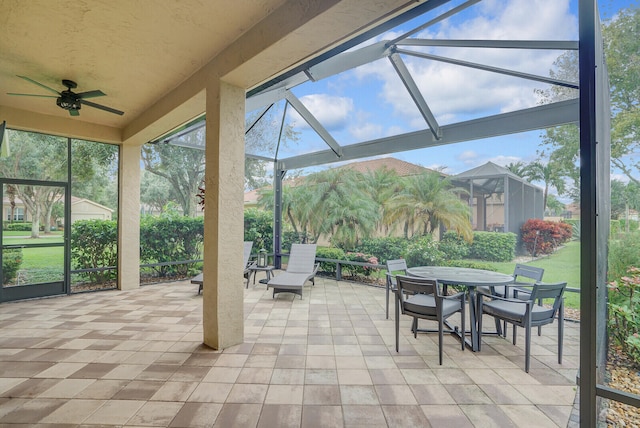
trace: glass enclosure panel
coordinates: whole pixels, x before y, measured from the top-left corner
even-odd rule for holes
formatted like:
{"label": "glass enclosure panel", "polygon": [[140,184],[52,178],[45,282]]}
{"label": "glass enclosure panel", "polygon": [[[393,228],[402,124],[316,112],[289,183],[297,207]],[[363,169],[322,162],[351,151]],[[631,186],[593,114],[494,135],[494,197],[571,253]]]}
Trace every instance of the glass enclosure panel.
{"label": "glass enclosure panel", "polygon": [[[3,248],[3,258],[9,258],[13,259],[21,257],[21,262],[12,279],[8,277],[7,272],[4,272],[5,282],[2,287],[23,286],[54,282],[64,282],[64,246],[56,246],[54,247],[16,248]],[[50,238],[53,241],[59,238]]]}
{"label": "glass enclosure panel", "polygon": [[79,140],[72,140],[71,150],[73,159],[71,193],[71,292],[79,292],[93,290],[115,288],[117,275],[117,219],[119,146]]}

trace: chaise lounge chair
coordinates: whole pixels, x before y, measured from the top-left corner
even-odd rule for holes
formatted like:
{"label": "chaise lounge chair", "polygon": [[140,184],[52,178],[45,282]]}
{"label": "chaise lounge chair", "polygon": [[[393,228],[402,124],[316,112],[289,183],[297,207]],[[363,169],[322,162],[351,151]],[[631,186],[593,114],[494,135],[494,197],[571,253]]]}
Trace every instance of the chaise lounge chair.
{"label": "chaise lounge chair", "polygon": [[273,297],[279,293],[285,292],[297,294],[302,298],[302,292],[304,284],[310,279],[314,285],[314,278],[320,265],[315,263],[316,251],[316,244],[292,244],[286,271],[272,278],[267,284],[267,288],[273,288]]}
{"label": "chaise lounge chair", "polygon": [[[248,287],[250,268],[255,262],[248,262],[251,254],[253,243],[252,241],[244,241],[244,271],[243,273],[244,277],[247,281],[246,287]],[[199,284],[198,294],[202,293],[203,287],[203,274],[201,273],[191,279],[191,284]]]}

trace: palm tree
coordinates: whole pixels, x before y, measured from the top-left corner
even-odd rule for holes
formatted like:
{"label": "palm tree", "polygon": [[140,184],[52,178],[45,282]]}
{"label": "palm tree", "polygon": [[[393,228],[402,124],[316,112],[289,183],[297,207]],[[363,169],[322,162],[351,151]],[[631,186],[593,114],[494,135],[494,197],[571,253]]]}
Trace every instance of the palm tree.
{"label": "palm tree", "polygon": [[388,220],[392,221],[403,218],[415,226],[421,225],[423,234],[432,233],[441,225],[455,231],[467,240],[472,240],[472,227],[471,229],[469,206],[458,196],[462,189],[454,189],[449,179],[443,178],[436,172],[428,172],[415,176],[407,177],[404,191],[392,197],[389,202],[392,208]]}
{"label": "palm tree", "polygon": [[374,170],[370,170],[363,174],[365,188],[369,196],[377,205],[380,220],[376,223],[376,230],[381,233],[389,231],[389,225],[386,225],[383,220],[386,216],[386,212],[388,208],[387,202],[391,197],[402,189],[402,182],[401,178],[396,171],[385,167]]}
{"label": "palm tree", "polygon": [[531,181],[540,181],[544,183],[543,204],[545,211],[547,208],[547,202],[549,189],[551,186],[555,187],[559,194],[563,194],[565,187],[565,183],[561,167],[555,163],[550,161],[544,164],[539,160],[527,165],[526,170],[525,177]]}
{"label": "palm tree", "polygon": [[526,175],[527,169],[527,165],[520,161],[516,162],[512,162],[506,165],[505,168],[506,168],[511,172],[520,177],[524,177]]}
{"label": "palm tree", "polygon": [[370,237],[375,230],[379,217],[378,207],[375,201],[368,197],[365,187],[365,182],[361,173],[348,169],[331,169],[311,174],[306,181],[310,190],[310,206],[313,210],[309,214],[312,226],[316,233],[331,235],[332,242],[337,246],[349,249],[353,248],[361,238]]}

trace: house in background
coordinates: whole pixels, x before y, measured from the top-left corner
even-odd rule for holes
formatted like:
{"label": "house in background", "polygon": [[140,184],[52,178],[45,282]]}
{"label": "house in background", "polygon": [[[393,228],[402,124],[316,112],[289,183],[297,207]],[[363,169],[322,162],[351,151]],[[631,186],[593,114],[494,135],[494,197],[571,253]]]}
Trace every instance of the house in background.
{"label": "house in background", "polygon": [[112,215],[114,210],[90,200],[83,198],[79,198],[72,196],[71,199],[71,224],[78,220],[87,220],[91,219],[108,220],[112,220]]}
{"label": "house in background", "polygon": [[[83,198],[71,196],[71,223],[80,220],[96,219],[103,220],[111,220],[114,210],[90,200]],[[20,222],[28,222],[32,221],[32,215],[26,208],[24,202],[18,198],[13,199],[15,204],[12,211],[11,203],[8,197],[4,197],[2,207],[2,218],[3,222],[15,221]],[[56,226],[60,221],[52,218],[52,222],[57,222],[51,226]]]}

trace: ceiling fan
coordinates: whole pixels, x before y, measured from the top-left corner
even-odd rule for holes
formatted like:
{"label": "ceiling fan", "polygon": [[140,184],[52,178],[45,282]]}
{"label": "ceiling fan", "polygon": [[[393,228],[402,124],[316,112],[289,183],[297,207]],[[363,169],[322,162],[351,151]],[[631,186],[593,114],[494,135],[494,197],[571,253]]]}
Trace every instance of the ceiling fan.
{"label": "ceiling fan", "polygon": [[61,108],[69,111],[71,116],[79,116],[79,111],[83,105],[95,108],[123,116],[124,112],[102,105],[87,101],[86,98],[93,98],[107,95],[100,90],[95,90],[78,93],[71,91],[77,87],[77,83],[63,78],[62,83],[68,89],[59,92],[26,76],[16,76],[37,85],[57,95],[21,94],[23,93],[7,93],[8,95],[25,96],[52,98],[56,98],[56,104]]}

